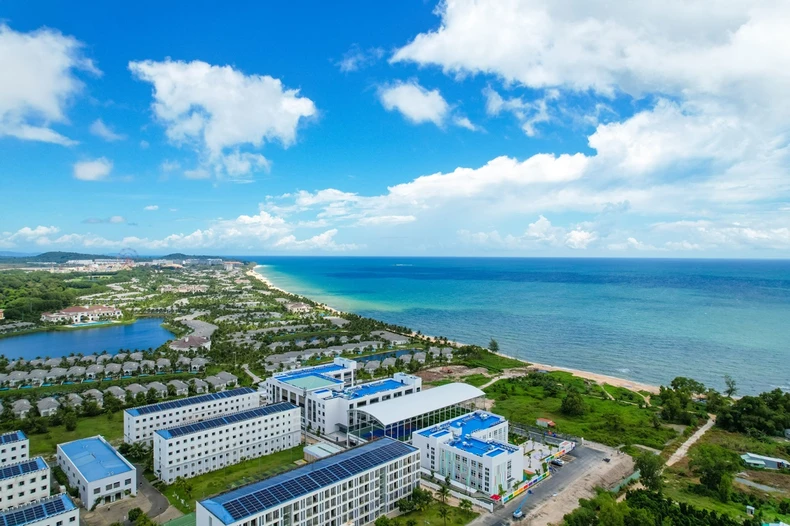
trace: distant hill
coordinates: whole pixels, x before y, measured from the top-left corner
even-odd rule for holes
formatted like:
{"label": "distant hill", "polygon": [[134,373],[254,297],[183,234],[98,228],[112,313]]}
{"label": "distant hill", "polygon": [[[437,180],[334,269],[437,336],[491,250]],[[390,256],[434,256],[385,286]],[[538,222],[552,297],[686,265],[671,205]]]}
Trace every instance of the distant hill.
{"label": "distant hill", "polygon": [[37,263],[64,263],[69,260],[90,259],[116,257],[113,255],[105,255],[87,254],[72,252],[64,252],[54,251],[52,252],[47,252],[36,255],[10,256],[0,257],[0,262],[9,263],[20,263],[24,262]]}

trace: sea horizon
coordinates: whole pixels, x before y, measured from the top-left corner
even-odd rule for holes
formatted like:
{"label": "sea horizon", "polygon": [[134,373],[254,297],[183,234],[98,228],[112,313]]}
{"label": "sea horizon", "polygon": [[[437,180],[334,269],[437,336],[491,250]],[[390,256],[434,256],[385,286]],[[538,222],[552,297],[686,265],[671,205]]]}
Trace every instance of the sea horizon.
{"label": "sea horizon", "polygon": [[790,319],[790,261],[775,259],[593,258],[331,256],[268,256],[254,259],[260,272],[276,286],[341,310],[405,326],[428,335],[441,336],[464,343],[486,346],[492,337],[498,340],[502,352],[523,360],[582,370],[655,385],[666,385],[676,376],[689,376],[721,390],[725,373],[737,380],[742,395],[779,388],[790,391],[790,380],[782,371],[790,353],[782,344],[790,335],[784,319]]}

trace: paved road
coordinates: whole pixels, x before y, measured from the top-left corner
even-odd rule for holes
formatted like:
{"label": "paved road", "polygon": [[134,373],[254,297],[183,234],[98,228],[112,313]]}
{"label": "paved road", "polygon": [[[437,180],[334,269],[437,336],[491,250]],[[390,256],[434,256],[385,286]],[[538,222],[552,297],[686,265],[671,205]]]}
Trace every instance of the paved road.
{"label": "paved road", "polygon": [[151,510],[146,514],[151,518],[157,517],[165,511],[169,505],[167,498],[155,488],[151,484],[143,475],[144,467],[141,465],[134,465],[137,469],[138,487],[138,492],[143,493],[147,499],[151,502]]}
{"label": "paved road", "polygon": [[[606,453],[580,445],[568,455],[574,459],[556,470],[550,478],[540,483],[533,489],[533,493],[527,497],[527,502],[521,509],[526,516],[529,511],[562,490],[572,482],[586,474],[589,469],[603,461]],[[472,522],[470,526],[505,526],[512,522],[527,526],[527,522],[512,521],[512,514],[524,500],[524,496],[519,496],[500,509],[491,514],[485,513]]]}
{"label": "paved road", "polygon": [[667,467],[673,465],[682,459],[687,453],[691,446],[695,443],[715,424],[716,416],[712,414],[709,414],[709,420],[673,453],[666,463]]}

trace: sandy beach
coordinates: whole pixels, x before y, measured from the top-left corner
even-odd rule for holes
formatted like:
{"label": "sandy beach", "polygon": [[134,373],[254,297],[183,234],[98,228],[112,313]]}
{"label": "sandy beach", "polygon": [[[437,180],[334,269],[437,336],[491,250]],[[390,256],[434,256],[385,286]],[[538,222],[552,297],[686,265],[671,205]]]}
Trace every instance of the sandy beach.
{"label": "sandy beach", "polygon": [[[549,371],[560,371],[570,373],[578,377],[587,379],[602,385],[607,384],[628,389],[634,391],[645,391],[654,394],[659,394],[658,386],[612,376],[576,369],[546,364],[542,364],[530,361],[523,358],[510,356],[502,353],[496,353],[501,356],[517,360],[533,368]],[[263,268],[262,266],[258,266],[247,272],[247,276],[262,282],[272,289],[290,295],[299,296],[276,286],[266,277],[254,269]],[[436,342],[444,341],[432,336],[421,334],[411,333],[412,337],[421,337],[429,341]],[[321,307],[335,314],[342,315],[343,312],[330,306],[318,303]],[[460,347],[466,344],[457,341],[447,340],[447,344]]]}

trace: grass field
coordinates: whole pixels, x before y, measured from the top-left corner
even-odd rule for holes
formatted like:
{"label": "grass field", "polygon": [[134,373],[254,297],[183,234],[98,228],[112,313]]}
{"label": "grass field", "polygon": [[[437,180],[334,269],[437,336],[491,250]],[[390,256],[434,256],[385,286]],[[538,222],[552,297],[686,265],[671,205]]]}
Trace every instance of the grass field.
{"label": "grass field", "polygon": [[[296,467],[294,462],[303,458],[303,446],[298,447],[242,462],[222,469],[189,479],[188,482],[192,487],[191,495],[187,497],[182,488],[175,484],[170,485],[160,489],[172,505],[185,513],[195,512],[195,501],[257,481]],[[182,503],[182,499],[186,504]]]}
{"label": "grass field", "polygon": [[492,372],[501,372],[505,369],[523,367],[530,365],[524,362],[485,351],[477,354],[468,358],[463,358],[453,362],[465,365],[471,368],[482,367],[487,369]]}
{"label": "grass field", "polygon": [[[563,384],[563,389],[555,396],[548,395],[542,386],[531,385],[519,379],[503,379],[486,389],[488,396],[497,400],[492,411],[516,422],[533,425],[538,417],[551,418],[557,425],[557,431],[574,435],[613,446],[624,444],[640,444],[661,450],[671,440],[678,435],[674,430],[661,427],[657,429],[652,426],[653,410],[628,403],[601,398],[600,387],[587,385],[583,379],[573,376],[567,372],[551,373],[547,376]],[[580,416],[567,416],[560,411],[565,389],[569,387],[580,391],[587,407],[586,413]]]}
{"label": "grass field", "polygon": [[488,377],[482,374],[474,374],[460,378],[463,382],[473,386],[478,387],[492,380]]}
{"label": "grass field", "polygon": [[123,439],[123,412],[117,412],[112,420],[108,420],[107,415],[101,415],[94,417],[82,417],[77,419],[77,428],[73,431],[67,431],[64,426],[51,426],[46,434],[30,435],[30,455],[54,455],[56,451],[56,445],[82,438],[101,435],[107,440],[111,442]]}
{"label": "grass field", "polygon": [[[404,514],[394,519],[398,524],[403,525],[410,520],[415,520],[417,525],[444,526],[444,519],[440,516],[438,511],[440,507],[440,503],[435,503],[423,511],[415,511]],[[450,513],[447,518],[447,526],[462,526],[467,524],[476,518],[478,514],[474,512],[465,511],[455,507],[448,506]]]}

